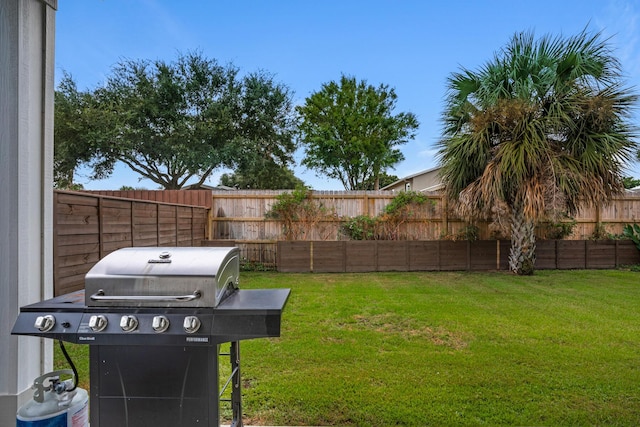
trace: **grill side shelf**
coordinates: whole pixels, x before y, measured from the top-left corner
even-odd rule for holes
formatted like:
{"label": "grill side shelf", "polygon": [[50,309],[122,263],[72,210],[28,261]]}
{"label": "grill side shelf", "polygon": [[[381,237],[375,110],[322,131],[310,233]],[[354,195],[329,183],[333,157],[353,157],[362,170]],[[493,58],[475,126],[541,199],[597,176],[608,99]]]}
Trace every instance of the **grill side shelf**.
{"label": "grill side shelf", "polygon": [[216,309],[216,313],[222,313],[238,315],[245,313],[270,312],[282,312],[290,294],[290,289],[257,289],[253,290],[239,289],[220,303]]}
{"label": "grill side shelf", "polygon": [[237,341],[256,338],[279,337],[282,312],[290,294],[290,289],[272,289],[250,290],[240,289],[223,301],[215,310],[212,335],[214,340],[219,343]]}

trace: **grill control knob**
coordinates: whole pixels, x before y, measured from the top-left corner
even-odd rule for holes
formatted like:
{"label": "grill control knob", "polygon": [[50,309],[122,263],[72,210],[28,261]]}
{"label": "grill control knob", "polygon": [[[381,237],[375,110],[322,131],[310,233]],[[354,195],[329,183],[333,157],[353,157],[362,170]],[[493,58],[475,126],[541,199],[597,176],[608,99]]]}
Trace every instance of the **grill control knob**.
{"label": "grill control knob", "polygon": [[169,323],[170,325],[169,319],[164,316],[155,316],[153,319],[152,323],[152,327],[154,331],[159,333],[161,332],[165,332],[169,327]]}
{"label": "grill control knob", "polygon": [[138,326],[138,321],[136,317],[132,315],[123,315],[121,318],[120,322],[120,326],[122,330],[126,332],[130,332],[136,330]]}
{"label": "grill control knob", "polygon": [[34,326],[36,328],[40,331],[43,332],[47,332],[51,330],[54,326],[55,324],[55,320],[54,316],[50,315],[47,315],[43,316],[38,316],[36,319]]}
{"label": "grill control knob", "polygon": [[107,326],[108,322],[107,318],[103,315],[92,315],[89,320],[89,328],[95,332],[99,332],[104,330]]}
{"label": "grill control knob", "polygon": [[195,316],[186,316],[184,320],[183,326],[185,331],[190,334],[192,334],[198,331],[201,326],[201,322],[199,318]]}

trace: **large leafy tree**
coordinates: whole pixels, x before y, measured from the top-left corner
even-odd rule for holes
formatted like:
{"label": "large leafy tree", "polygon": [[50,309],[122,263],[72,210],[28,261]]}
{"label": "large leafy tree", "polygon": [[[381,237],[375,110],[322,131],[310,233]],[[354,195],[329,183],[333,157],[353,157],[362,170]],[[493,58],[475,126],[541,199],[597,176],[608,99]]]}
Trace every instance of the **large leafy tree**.
{"label": "large leafy tree", "polygon": [[[373,179],[367,183],[365,189],[368,190],[375,190],[380,188],[384,188],[386,186],[394,183],[399,180],[399,177],[395,175],[391,175],[383,171],[379,176],[377,180]],[[379,188],[376,188],[376,184],[377,184]]]}
{"label": "large leafy tree", "polygon": [[263,72],[249,74],[244,78],[239,99],[238,117],[235,119],[238,124],[238,134],[234,141],[234,173],[221,176],[221,184],[246,189],[293,189],[303,184],[301,180],[295,177],[290,167],[294,163],[293,154],[296,148],[294,137],[296,126],[293,110],[293,103],[291,93],[287,87],[274,81],[273,76]]}
{"label": "large leafy tree", "polygon": [[[93,107],[93,99],[90,92],[79,91],[75,82],[70,74],[65,72],[55,92],[54,127],[54,186],[65,189],[80,187],[74,181],[74,176],[77,168],[91,161],[95,153],[95,147],[88,142],[93,139],[87,135],[99,135],[103,117]],[[96,175],[100,176],[100,171],[96,171]]]}
{"label": "large leafy tree", "polygon": [[600,34],[589,34],[586,30],[575,36],[567,38],[547,36],[537,40],[532,33],[518,33],[494,58],[476,71],[464,69],[449,76],[445,111],[443,115],[444,129],[439,152],[443,178],[448,196],[455,201],[460,212],[467,218],[496,216],[505,211],[511,234],[510,269],[519,274],[533,274],[535,259],[535,226],[539,219],[574,213],[582,206],[605,203],[623,189],[622,171],[636,149],[635,131],[630,124],[630,110],[638,97],[623,85],[619,63]]}
{"label": "large leafy tree", "polygon": [[93,95],[97,108],[105,120],[102,134],[90,140],[91,145],[96,147],[94,170],[111,172],[116,162],[121,161],[134,171],[167,189],[179,189],[195,176],[201,185],[217,167],[231,165],[231,141],[234,135],[234,116],[240,83],[237,79],[237,69],[231,66],[225,67],[196,53],[179,56],[176,62],[136,60],[121,61],[114,69],[106,84],[94,91]]}
{"label": "large leafy tree", "polygon": [[190,53],[179,57],[175,62],[136,60],[123,60],[115,67],[105,84],[91,92],[82,93],[80,99],[87,102],[75,102],[77,90],[66,90],[70,95],[59,98],[67,103],[81,104],[84,108],[74,109],[77,122],[63,133],[57,132],[56,146],[68,148],[69,158],[75,153],[78,159],[90,163],[94,179],[109,176],[117,162],[122,162],[135,172],[167,189],[177,189],[196,179],[195,185],[202,185],[215,169],[221,167],[243,168],[249,157],[286,166],[291,160],[295,146],[293,134],[293,109],[289,90],[266,73],[254,73],[240,79],[238,69],[230,65],[222,66],[198,53]]}
{"label": "large leafy tree", "polygon": [[363,190],[373,180],[375,189],[379,188],[378,179],[386,170],[405,158],[397,147],[413,138],[419,123],[414,114],[404,112],[393,115],[397,100],[395,90],[385,85],[375,87],[353,77],[347,77],[343,75],[339,82],[332,81],[323,85],[320,91],[314,93],[307,98],[304,105],[296,108],[302,119],[300,124],[301,140],[305,147],[305,155],[302,164],[320,174],[339,180],[347,190]]}
{"label": "large leafy tree", "polygon": [[237,170],[232,173],[225,173],[220,178],[220,184],[241,189],[293,189],[305,186],[304,182],[300,178],[296,177],[294,173],[291,169],[282,167],[272,162],[256,159],[259,161],[241,172]]}
{"label": "large leafy tree", "polygon": [[623,179],[623,184],[625,189],[631,189],[640,186],[640,179],[635,178],[631,177],[626,177],[624,178]]}

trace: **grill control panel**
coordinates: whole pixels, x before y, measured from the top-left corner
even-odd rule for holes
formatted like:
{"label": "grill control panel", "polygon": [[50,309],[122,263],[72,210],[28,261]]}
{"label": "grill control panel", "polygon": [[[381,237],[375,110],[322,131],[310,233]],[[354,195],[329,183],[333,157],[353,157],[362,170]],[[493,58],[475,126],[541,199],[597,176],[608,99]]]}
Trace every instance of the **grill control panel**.
{"label": "grill control panel", "polygon": [[168,346],[210,346],[216,344],[255,338],[279,336],[281,313],[290,293],[289,289],[269,289],[265,290],[238,290],[227,297],[217,307],[149,307],[145,306],[125,307],[118,306],[108,307],[85,306],[84,291],[78,291],[48,300],[22,307],[12,330],[12,335],[24,335],[55,339],[67,342],[102,346],[125,345],[143,346],[147,345]]}
{"label": "grill control panel", "polygon": [[78,327],[78,334],[94,334],[97,338],[99,334],[142,335],[147,334],[156,336],[165,334],[170,335],[191,335],[201,333],[205,334],[210,332],[211,326],[204,328],[204,318],[210,319],[212,315],[204,314],[199,315],[187,314],[172,314],[168,313],[162,314],[144,312],[133,314],[112,313],[96,314],[85,314]]}
{"label": "grill control panel", "polygon": [[211,336],[213,328],[213,314],[204,312],[196,313],[162,313],[146,311],[129,314],[122,312],[64,313],[60,312],[46,313],[40,312],[24,313],[23,318],[16,330],[24,334],[59,339],[70,342],[112,345],[119,344],[198,345],[207,345],[213,343]]}

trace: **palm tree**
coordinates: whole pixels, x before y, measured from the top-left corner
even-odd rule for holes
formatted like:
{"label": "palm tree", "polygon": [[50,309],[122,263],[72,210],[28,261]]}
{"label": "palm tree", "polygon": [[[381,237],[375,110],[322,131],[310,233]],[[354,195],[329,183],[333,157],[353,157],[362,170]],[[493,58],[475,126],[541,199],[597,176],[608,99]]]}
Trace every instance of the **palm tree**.
{"label": "palm tree", "polygon": [[584,30],[576,36],[568,38],[546,36],[536,41],[532,33],[515,34],[509,44],[476,72],[464,69],[449,76],[445,110],[442,116],[444,127],[438,155],[442,168],[441,174],[448,196],[459,213],[468,219],[504,216],[498,220],[509,224],[511,233],[510,269],[519,274],[533,274],[535,260],[535,225],[540,220],[574,214],[580,207],[605,203],[623,190],[622,171],[636,149],[636,130],[630,123],[630,112],[638,97],[632,90],[623,86],[620,65],[599,33],[591,35]]}

